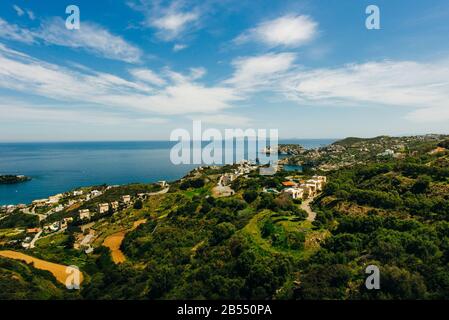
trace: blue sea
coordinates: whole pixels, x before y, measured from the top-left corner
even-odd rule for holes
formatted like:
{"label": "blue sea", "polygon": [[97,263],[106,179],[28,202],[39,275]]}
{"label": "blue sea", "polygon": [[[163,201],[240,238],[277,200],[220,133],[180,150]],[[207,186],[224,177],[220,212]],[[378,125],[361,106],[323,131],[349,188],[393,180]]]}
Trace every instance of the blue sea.
{"label": "blue sea", "polygon": [[[105,184],[112,185],[133,183],[137,182],[148,183],[163,180],[169,181],[179,179],[198,165],[174,165],[170,160],[170,149],[176,142],[160,141],[149,141],[147,142],[83,142],[21,143],[0,143],[0,174],[21,174],[31,177],[32,181],[10,185],[0,185],[0,205],[9,204],[28,203],[36,199],[46,198],[51,195],[72,190],[79,187]],[[280,143],[296,143],[308,148],[313,148],[327,145],[335,141],[331,139],[308,139],[306,140],[281,140]]]}

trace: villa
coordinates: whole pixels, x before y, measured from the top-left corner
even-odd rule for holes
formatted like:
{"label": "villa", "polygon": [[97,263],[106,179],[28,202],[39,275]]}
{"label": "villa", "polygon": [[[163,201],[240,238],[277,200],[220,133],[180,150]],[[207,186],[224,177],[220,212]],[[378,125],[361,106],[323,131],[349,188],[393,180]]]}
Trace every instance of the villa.
{"label": "villa", "polygon": [[129,195],[126,195],[122,196],[122,201],[126,204],[130,202],[131,202],[131,196]]}
{"label": "villa", "polygon": [[111,207],[114,211],[118,210],[119,206],[119,202],[118,201],[115,201],[111,202]]}
{"label": "villa", "polygon": [[92,190],[90,193],[92,197],[96,197],[101,195],[103,193],[100,191],[96,190]]}
{"label": "villa", "polygon": [[59,203],[60,199],[64,196],[61,194],[56,194],[58,195],[50,196],[48,199],[47,203],[50,204],[54,204]]}
{"label": "villa", "polygon": [[101,214],[109,211],[109,204],[107,203],[101,203],[103,204],[99,204],[98,207],[98,212]]}
{"label": "villa", "polygon": [[90,219],[91,216],[90,211],[89,209],[81,209],[83,210],[79,210],[79,217],[81,220],[84,219]]}
{"label": "villa", "polygon": [[73,191],[73,196],[79,196],[83,195],[83,191],[81,190],[75,190],[77,191]]}
{"label": "villa", "polygon": [[300,188],[287,188],[283,190],[283,192],[288,194],[294,199],[302,199],[304,195],[304,189]]}

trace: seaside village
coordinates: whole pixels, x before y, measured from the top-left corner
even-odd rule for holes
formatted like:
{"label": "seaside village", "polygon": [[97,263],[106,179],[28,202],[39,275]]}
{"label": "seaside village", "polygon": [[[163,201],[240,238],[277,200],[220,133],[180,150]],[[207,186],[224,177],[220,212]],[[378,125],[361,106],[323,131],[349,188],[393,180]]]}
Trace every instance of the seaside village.
{"label": "seaside village", "polygon": [[[38,216],[42,227],[28,228],[23,231],[26,235],[22,240],[11,240],[8,244],[13,245],[20,244],[25,249],[29,249],[34,248],[37,240],[50,236],[56,233],[64,232],[70,224],[75,223],[80,226],[82,232],[75,243],[75,249],[83,249],[88,253],[92,251],[90,244],[94,239],[94,232],[89,228],[95,223],[91,222],[102,216],[124,210],[134,205],[135,201],[139,199],[144,200],[149,196],[161,192],[167,192],[169,186],[166,181],[159,181],[158,183],[162,189],[161,191],[152,193],[139,193],[134,196],[128,195],[123,195],[114,201],[96,204],[94,210],[85,208],[77,210],[74,216],[58,219],[49,219],[51,216],[64,210],[68,212],[80,207],[87,202],[102,195],[107,191],[119,186],[106,186],[100,190],[85,188],[65,193],[58,194],[45,199],[34,200],[29,206],[24,204],[3,206],[0,207],[0,220],[11,214],[18,212]],[[45,223],[47,219],[53,222]]]}
{"label": "seaside village", "polygon": [[[20,230],[24,236],[17,240],[12,240],[7,244],[14,245],[19,245],[25,249],[34,248],[37,240],[65,231],[69,225],[79,226],[81,232],[77,233],[74,245],[75,249],[83,250],[87,253],[92,252],[91,244],[96,238],[95,232],[92,228],[95,222],[106,215],[130,208],[138,199],[145,200],[149,196],[167,192],[170,186],[164,181],[158,181],[160,191],[148,193],[140,193],[133,195],[126,194],[112,197],[113,201],[106,202],[98,201],[90,201],[119,186],[105,186],[94,188],[84,188],[65,193],[58,194],[45,199],[34,200],[30,205],[13,205],[0,207],[0,220],[10,214],[20,212],[38,217],[41,227],[31,228]],[[263,192],[276,194],[283,193],[288,194],[293,199],[304,200],[314,198],[324,187],[327,181],[325,176],[316,175],[306,179],[303,175],[286,176],[282,184],[276,188],[264,188]],[[213,197],[227,197],[235,194],[231,187],[231,183],[239,177],[247,178],[250,173],[261,168],[258,164],[243,159],[231,172],[224,173],[219,176],[217,184],[212,190]],[[193,171],[193,175],[201,175],[204,167],[198,167]],[[275,172],[283,166],[276,163],[273,167]],[[68,218],[66,214],[61,214],[64,218],[57,218],[59,212],[70,213]]]}
{"label": "seaside village", "polygon": [[[326,176],[315,175],[306,180],[301,176],[295,175],[293,176],[287,176],[285,181],[282,182],[282,190],[280,191],[275,188],[264,188],[263,192],[277,194],[282,192],[287,194],[293,198],[291,199],[298,199],[305,200],[310,198],[314,198],[317,194],[323,190],[327,180]],[[230,196],[234,194],[234,192],[229,185],[236,179],[241,176],[246,177],[251,172],[258,169],[260,167],[247,160],[242,160],[237,168],[231,173],[225,173],[220,176],[217,186],[213,189],[217,196]],[[276,171],[280,169],[277,163],[274,167]]]}

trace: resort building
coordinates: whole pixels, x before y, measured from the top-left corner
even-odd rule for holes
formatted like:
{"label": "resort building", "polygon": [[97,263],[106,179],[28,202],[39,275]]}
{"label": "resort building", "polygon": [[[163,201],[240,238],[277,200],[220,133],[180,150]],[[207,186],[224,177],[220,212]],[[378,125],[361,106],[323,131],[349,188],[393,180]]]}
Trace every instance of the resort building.
{"label": "resort building", "polygon": [[90,211],[89,209],[81,209],[83,210],[79,210],[79,217],[81,220],[84,219],[90,219],[91,216]]}
{"label": "resort building", "polygon": [[117,201],[113,201],[115,202],[111,202],[111,208],[115,211],[117,211],[119,207],[119,202]]}
{"label": "resort building", "polygon": [[302,199],[304,195],[304,189],[300,188],[287,188],[283,190],[283,192],[288,194],[294,199]]}
{"label": "resort building", "polygon": [[59,200],[64,196],[61,194],[56,194],[58,195],[51,196],[48,198],[48,202],[46,203],[51,204],[55,204],[59,202]]}
{"label": "resort building", "polygon": [[101,195],[103,193],[100,191],[96,190],[92,190],[90,193],[91,197],[93,198]]}
{"label": "resort building", "polygon": [[101,203],[103,204],[99,204],[98,207],[98,211],[100,214],[105,213],[109,211],[109,204],[107,203]]}
{"label": "resort building", "polygon": [[131,201],[131,196],[129,195],[126,195],[122,196],[122,201],[126,204],[130,203]]}

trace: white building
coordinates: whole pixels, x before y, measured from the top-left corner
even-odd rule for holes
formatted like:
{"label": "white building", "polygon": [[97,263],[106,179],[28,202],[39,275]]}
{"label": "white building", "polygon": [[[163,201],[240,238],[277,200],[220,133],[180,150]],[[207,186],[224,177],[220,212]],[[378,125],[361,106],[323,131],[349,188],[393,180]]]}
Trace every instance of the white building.
{"label": "white building", "polygon": [[126,204],[131,202],[131,196],[129,195],[125,195],[123,196],[122,197],[122,201]]}
{"label": "white building", "polygon": [[304,189],[300,188],[287,188],[283,190],[283,192],[288,194],[294,199],[302,199],[304,195]]}
{"label": "white building", "polygon": [[113,201],[115,202],[111,202],[111,208],[116,211],[117,209],[118,211],[119,206],[119,202],[117,201]]}
{"label": "white building", "polygon": [[93,197],[95,197],[99,196],[103,193],[100,191],[96,190],[92,190],[90,193],[93,199]]}
{"label": "white building", "polygon": [[55,204],[59,202],[59,200],[64,196],[61,194],[56,194],[58,195],[51,196],[48,198],[48,202],[46,203],[51,204]]}
{"label": "white building", "polygon": [[103,204],[99,204],[98,207],[98,212],[101,214],[109,211],[109,204],[107,203],[101,203]]}
{"label": "white building", "polygon": [[74,191],[73,192],[73,196],[79,196],[83,195],[83,191],[81,190],[76,190]]}
{"label": "white building", "polygon": [[81,220],[84,219],[90,219],[91,215],[90,214],[90,210],[88,209],[81,209],[83,210],[79,210],[79,217]]}

